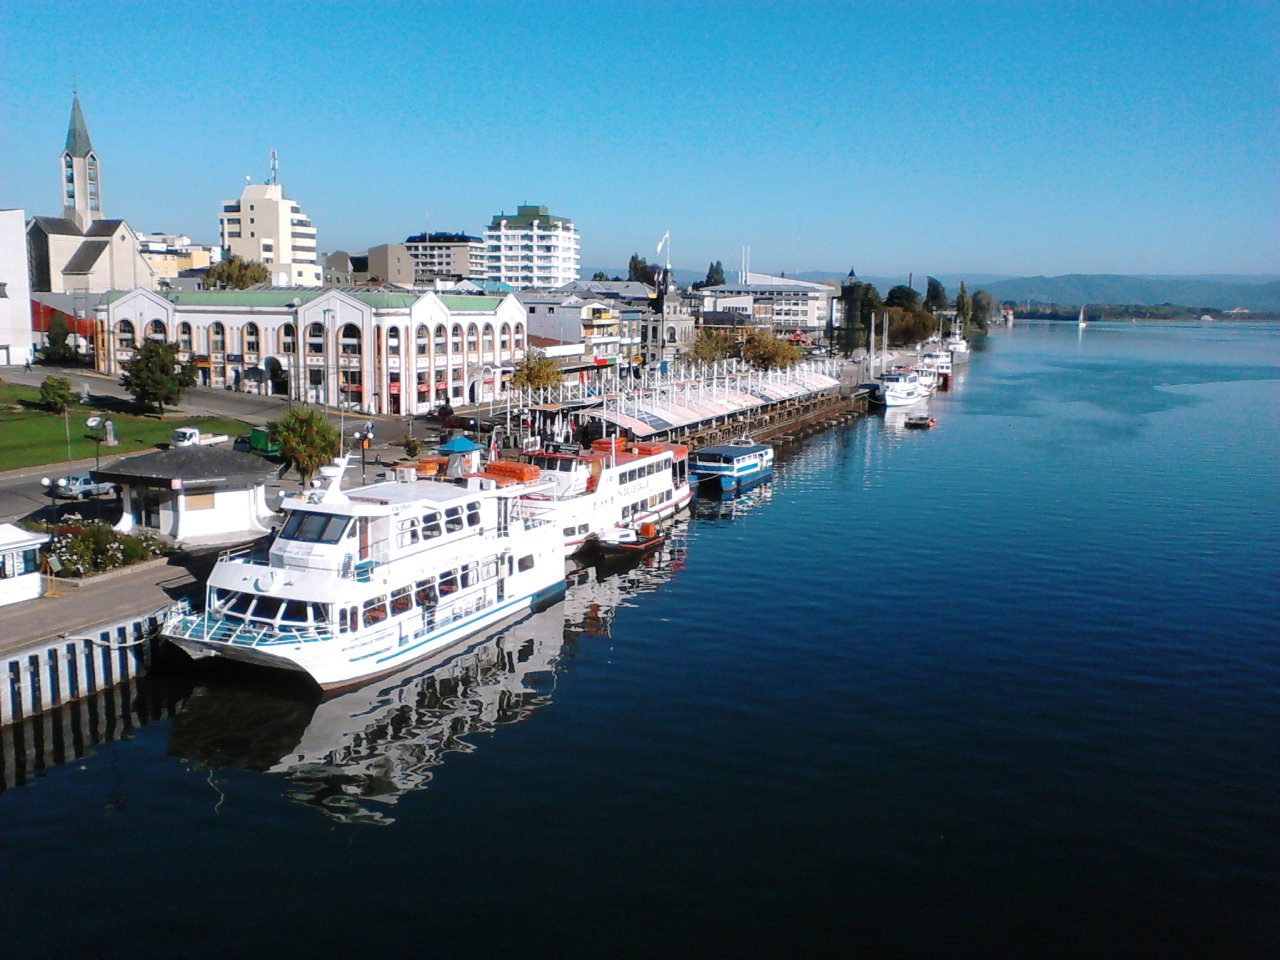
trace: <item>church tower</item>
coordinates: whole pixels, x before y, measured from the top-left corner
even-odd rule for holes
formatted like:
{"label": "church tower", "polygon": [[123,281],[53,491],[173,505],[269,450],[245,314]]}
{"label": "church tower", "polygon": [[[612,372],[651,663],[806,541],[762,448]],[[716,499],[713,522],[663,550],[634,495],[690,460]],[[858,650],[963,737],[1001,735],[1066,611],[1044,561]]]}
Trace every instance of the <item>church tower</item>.
{"label": "church tower", "polygon": [[98,159],[93,150],[77,94],[73,92],[73,104],[65,148],[61,156],[61,170],[64,209],[63,216],[74,221],[82,231],[86,231],[91,222],[102,218],[100,187],[100,173]]}

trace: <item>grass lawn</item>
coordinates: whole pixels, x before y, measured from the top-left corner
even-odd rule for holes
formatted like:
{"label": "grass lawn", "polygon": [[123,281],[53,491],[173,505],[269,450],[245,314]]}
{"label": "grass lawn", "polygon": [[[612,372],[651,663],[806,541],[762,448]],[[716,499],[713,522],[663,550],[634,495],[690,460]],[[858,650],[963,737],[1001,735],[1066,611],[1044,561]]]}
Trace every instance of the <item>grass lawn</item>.
{"label": "grass lawn", "polygon": [[[66,427],[63,416],[38,408],[39,388],[0,382],[0,470],[63,462],[67,459]],[[250,433],[251,425],[237,419],[214,417],[135,415],[118,409],[128,405],[127,401],[116,401],[118,407],[107,409],[75,405],[70,409],[71,459],[92,458],[95,453],[95,444],[84,421],[96,413],[112,419],[119,447],[102,449],[103,455],[144,452],[167,440],[177,426],[192,426],[209,433],[224,433],[232,436]]]}

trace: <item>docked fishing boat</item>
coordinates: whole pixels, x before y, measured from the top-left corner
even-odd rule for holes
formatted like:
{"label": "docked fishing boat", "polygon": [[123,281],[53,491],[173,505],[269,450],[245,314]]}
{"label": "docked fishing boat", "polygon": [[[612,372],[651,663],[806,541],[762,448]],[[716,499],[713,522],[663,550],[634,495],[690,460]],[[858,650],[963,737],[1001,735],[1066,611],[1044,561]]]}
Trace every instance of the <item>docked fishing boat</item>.
{"label": "docked fishing boat", "polygon": [[656,523],[651,520],[636,524],[615,527],[598,535],[597,544],[601,553],[607,557],[636,556],[657,548],[664,541],[664,533]]}
{"label": "docked fishing boat", "polygon": [[872,402],[888,407],[907,406],[923,400],[929,395],[929,391],[921,385],[917,373],[913,370],[903,370],[899,369],[886,372],[880,376],[876,393],[871,397]]}
{"label": "docked fishing boat", "polygon": [[770,478],[773,472],[774,450],[769,444],[758,443],[747,436],[725,443],[699,449],[693,454],[690,471],[702,490],[731,494],[743,492]]}
{"label": "docked fishing boat", "polygon": [[393,479],[345,491],[340,488],[346,457],[324,471],[328,487],[283,498],[285,523],[265,554],[246,548],[222,553],[209,576],[203,612],[178,604],[166,614],[161,634],[196,659],[213,656],[303,673],[324,690],[341,688],[385,674],[458,643],[503,620],[515,617],[564,590],[564,543],[550,518],[519,492],[478,476],[450,482],[417,479],[413,466],[396,470]]}
{"label": "docked fishing boat", "polygon": [[547,515],[562,533],[566,549],[573,554],[614,528],[629,526],[643,518],[655,521],[665,520],[689,505],[693,494],[689,479],[689,447],[665,442],[629,442],[620,436],[595,440],[588,450],[573,444],[555,444],[546,449],[523,455],[522,461],[537,468],[540,482],[525,492],[527,499],[545,509]]}
{"label": "docked fishing boat", "polygon": [[951,330],[948,336],[943,342],[943,349],[950,353],[952,360],[957,363],[966,362],[969,358],[970,347],[964,336],[960,322],[957,318],[953,320]]}

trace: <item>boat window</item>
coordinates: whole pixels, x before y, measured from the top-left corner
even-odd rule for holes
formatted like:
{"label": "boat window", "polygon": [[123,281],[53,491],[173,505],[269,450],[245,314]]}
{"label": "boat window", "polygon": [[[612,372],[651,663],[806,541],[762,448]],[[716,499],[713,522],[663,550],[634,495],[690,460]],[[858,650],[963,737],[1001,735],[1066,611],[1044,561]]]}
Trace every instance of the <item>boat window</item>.
{"label": "boat window", "polygon": [[463,528],[462,507],[448,507],[445,512],[445,528],[447,533],[454,533],[459,531]]}
{"label": "boat window", "polygon": [[387,619],[387,610],[385,602],[385,596],[379,596],[363,602],[363,626],[370,626]]}
{"label": "boat window", "polygon": [[308,622],[307,605],[304,601],[290,600],[285,602],[283,615],[281,619],[285,621],[304,624]]}
{"label": "boat window", "polygon": [[423,515],[422,522],[422,535],[424,539],[430,539],[442,536],[442,530],[440,522],[440,516],[438,512],[433,511]]}
{"label": "boat window", "polygon": [[455,570],[448,570],[439,575],[439,591],[441,595],[449,594],[454,592],[458,589],[457,578],[457,574]]}
{"label": "boat window", "polygon": [[461,583],[463,587],[471,587],[476,585],[479,581],[476,563],[468,563],[463,566],[461,572]]}
{"label": "boat window", "polygon": [[279,598],[262,595],[258,595],[253,609],[252,618],[262,620],[275,620],[283,601]]}
{"label": "boat window", "polygon": [[312,622],[319,624],[329,622],[329,605],[320,603],[314,603],[310,605],[311,607]]}
{"label": "boat window", "polygon": [[583,524],[578,525],[577,532],[580,534],[585,534],[589,532],[589,524]]}
{"label": "boat window", "polygon": [[483,580],[491,580],[496,578],[498,574],[498,564],[496,560],[492,560],[484,563],[481,570],[481,575]]}
{"label": "boat window", "polygon": [[219,612],[226,608],[227,604],[236,596],[236,592],[220,588],[214,588],[211,595],[210,604],[214,612]]}
{"label": "boat window", "polygon": [[433,579],[430,578],[417,581],[415,592],[415,599],[418,606],[423,607],[433,606],[438,602],[438,597]]}
{"label": "boat window", "polygon": [[477,501],[467,503],[467,522],[468,526],[477,526],[481,523],[480,503]]}
{"label": "boat window", "polygon": [[392,592],[390,607],[392,616],[407,612],[413,605],[413,600],[411,594],[411,587],[405,586]]}
{"label": "boat window", "polygon": [[530,570],[534,567],[534,557],[530,554],[519,559],[518,564],[519,570],[523,572]]}
{"label": "boat window", "polygon": [[339,542],[346,531],[350,521],[349,517],[302,511],[296,511],[291,513],[280,534],[280,539],[304,542],[333,544]]}
{"label": "boat window", "polygon": [[575,531],[574,527],[571,526],[564,528],[563,533],[566,536],[570,536],[574,535]]}
{"label": "boat window", "polygon": [[253,594],[235,593],[229,609],[233,612],[246,615],[253,600]]}
{"label": "boat window", "polygon": [[344,607],[339,609],[339,633],[346,633],[348,629],[347,609]]}

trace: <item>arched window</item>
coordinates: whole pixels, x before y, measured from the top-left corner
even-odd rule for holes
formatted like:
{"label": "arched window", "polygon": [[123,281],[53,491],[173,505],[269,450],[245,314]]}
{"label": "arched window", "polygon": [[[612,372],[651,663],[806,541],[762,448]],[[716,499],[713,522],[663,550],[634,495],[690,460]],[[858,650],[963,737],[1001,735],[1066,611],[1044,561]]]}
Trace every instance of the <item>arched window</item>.
{"label": "arched window", "polygon": [[190,323],[186,322],[181,322],[178,328],[178,342],[180,350],[189,352],[192,348],[192,328]]}
{"label": "arched window", "polygon": [[417,325],[415,338],[416,350],[416,355],[420,356],[424,356],[428,354],[430,337],[429,328],[424,324]]}
{"label": "arched window", "polygon": [[435,326],[434,335],[434,351],[437,356],[443,355],[446,351],[447,329],[443,324]]}
{"label": "arched window", "polygon": [[148,339],[160,341],[162,342],[167,340],[167,330],[164,322],[158,319],[154,319],[148,323],[146,330],[146,335]]}
{"label": "arched window", "polygon": [[482,349],[485,354],[492,354],[494,347],[494,330],[491,324],[486,323],[483,328],[482,339]]}
{"label": "arched window", "polygon": [[309,355],[323,355],[325,351],[325,331],[323,325],[317,322],[309,324],[307,328],[307,343],[306,350]]}
{"label": "arched window", "polygon": [[210,353],[222,353],[225,349],[225,326],[220,322],[215,322],[209,327],[210,345]]}
{"label": "arched window", "polygon": [[243,350],[245,353],[258,354],[260,347],[259,329],[256,323],[250,322],[245,324],[242,329],[243,345]]}
{"label": "arched window", "polygon": [[506,323],[502,323],[500,330],[500,350],[504,352],[509,351],[510,347],[510,325]]}
{"label": "arched window", "polygon": [[387,331],[387,350],[388,356],[400,356],[400,334],[399,327],[395,326],[391,326]]}
{"label": "arched window", "polygon": [[278,337],[278,348],[281,353],[292,354],[295,350],[295,329],[293,323],[285,323],[279,328]]}
{"label": "arched window", "polygon": [[346,324],[342,328],[340,336],[340,347],[342,355],[357,356],[362,353],[361,332],[355,324]]}
{"label": "arched window", "polygon": [[673,344],[677,342],[677,337],[676,328],[670,325],[667,329],[667,341],[669,344]]}
{"label": "arched window", "polygon": [[477,325],[473,323],[468,325],[467,332],[467,353],[474,353],[478,351],[479,345],[479,331]]}
{"label": "arched window", "polygon": [[454,324],[451,331],[451,341],[450,348],[452,353],[455,355],[462,353],[463,327],[458,324]]}
{"label": "arched window", "polygon": [[133,348],[135,340],[135,330],[132,322],[128,320],[120,320],[117,326],[117,339],[119,347]]}
{"label": "arched window", "polygon": [[518,351],[523,350],[525,346],[525,329],[524,325],[519,323],[514,325],[514,349]]}

